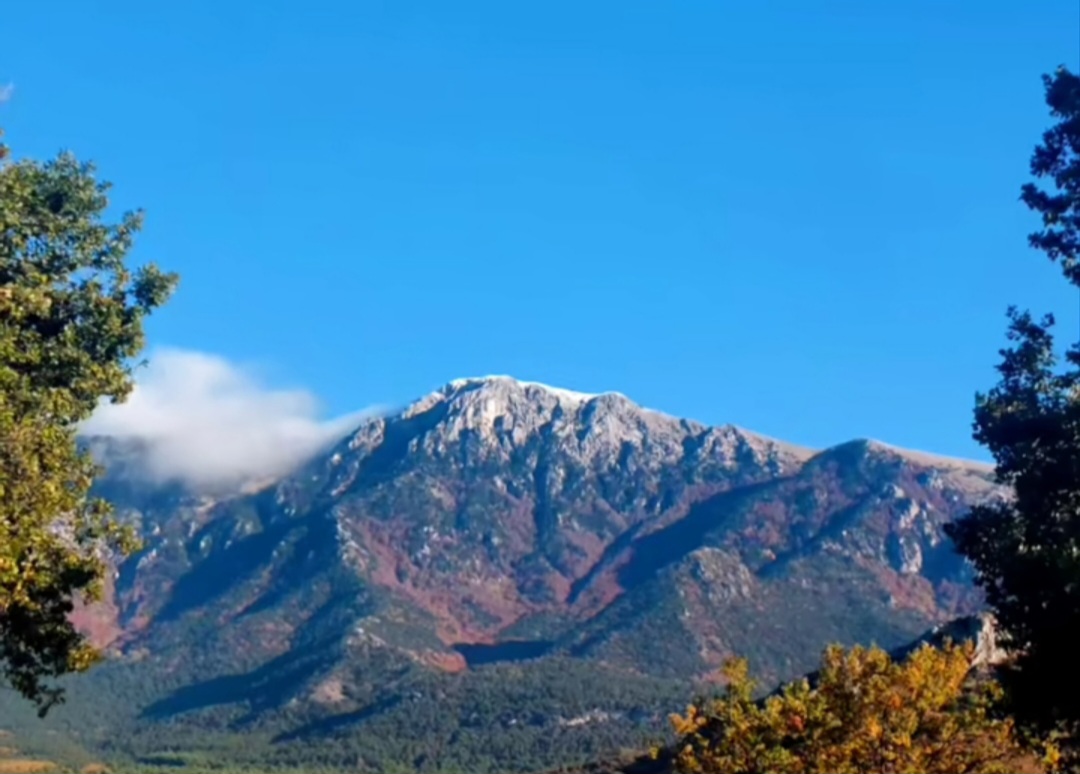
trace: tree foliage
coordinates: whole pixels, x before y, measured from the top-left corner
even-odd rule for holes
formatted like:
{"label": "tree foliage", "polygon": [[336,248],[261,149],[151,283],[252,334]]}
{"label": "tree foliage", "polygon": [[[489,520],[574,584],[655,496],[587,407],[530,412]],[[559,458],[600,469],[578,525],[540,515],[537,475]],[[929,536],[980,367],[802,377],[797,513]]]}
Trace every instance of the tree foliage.
{"label": "tree foliage", "polygon": [[75,601],[100,596],[109,552],[129,550],[132,537],[115,523],[106,504],[87,495],[97,469],[88,455],[76,446],[76,430],[103,398],[122,401],[132,388],[132,360],[143,347],[143,318],[167,299],[177,279],[151,265],[132,270],[125,261],[141,222],[141,213],[125,213],[116,224],[104,222],[109,185],[95,179],[93,167],[66,153],[47,163],[9,159],[5,148],[0,155],[0,668],[11,686],[38,705],[42,714],[62,697],[52,678],[89,667],[99,656],[68,620]]}
{"label": "tree foliage", "polygon": [[[989,393],[977,396],[974,437],[994,455],[998,480],[1010,487],[1015,496],[1009,500],[981,505],[946,529],[959,551],[971,561],[1000,628],[1001,641],[1015,656],[1001,676],[1009,708],[1026,728],[1059,733],[1067,754],[1080,759],[1080,662],[1075,653],[1076,632],[1080,632],[1080,344],[1074,343],[1061,359],[1055,350],[1052,315],[1036,320],[1030,313],[1011,308],[1008,338],[1012,344],[1001,352],[1000,381]],[[1059,264],[1067,281],[1080,289],[1080,78],[1062,67],[1054,75],[1044,77],[1047,104],[1056,123],[1046,131],[1030,162],[1031,173],[1046,189],[1033,182],[1023,185],[1021,200],[1041,216],[1042,228],[1028,237],[1031,245]]]}
{"label": "tree foliage", "polygon": [[728,683],[721,697],[691,705],[684,716],[673,716],[672,722],[680,739],[675,749],[675,770],[689,774],[853,774],[857,772],[941,774],[965,772],[1014,772],[1024,751],[1009,719],[995,718],[991,712],[997,684],[985,680],[971,686],[969,679],[971,648],[947,644],[943,650],[924,645],[898,664],[881,648],[826,649],[815,686],[805,679],[789,684],[762,702],[754,701],[754,684],[748,677],[746,660],[733,660],[724,668]]}

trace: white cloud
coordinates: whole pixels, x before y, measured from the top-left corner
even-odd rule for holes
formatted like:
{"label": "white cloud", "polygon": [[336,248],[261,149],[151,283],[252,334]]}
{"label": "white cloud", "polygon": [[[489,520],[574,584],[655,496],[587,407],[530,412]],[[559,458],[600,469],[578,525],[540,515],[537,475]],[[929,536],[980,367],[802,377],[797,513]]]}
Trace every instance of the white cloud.
{"label": "white cloud", "polygon": [[8,101],[14,93],[14,84],[8,83],[9,84],[0,85],[0,103]]}
{"label": "white cloud", "polygon": [[369,410],[331,419],[320,419],[317,399],[308,391],[271,389],[260,382],[252,372],[220,357],[205,353],[164,348],[153,353],[147,366],[136,371],[136,387],[124,404],[103,404],[81,429],[84,434],[111,436],[120,439],[136,439],[147,443],[149,451],[141,466],[152,480],[180,480],[199,486],[229,485],[284,474],[324,446],[342,437],[373,411]]}

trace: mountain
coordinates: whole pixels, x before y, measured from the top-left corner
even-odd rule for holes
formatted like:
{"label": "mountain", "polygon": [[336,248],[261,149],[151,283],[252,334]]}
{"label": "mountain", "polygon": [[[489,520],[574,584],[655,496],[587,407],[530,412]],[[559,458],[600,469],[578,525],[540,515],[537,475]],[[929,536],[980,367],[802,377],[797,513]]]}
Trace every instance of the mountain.
{"label": "mountain", "polygon": [[[106,604],[78,611],[79,622],[114,655],[109,664],[72,683],[65,728],[94,746],[111,739],[114,754],[152,759],[168,733],[173,748],[226,746],[242,759],[284,765],[313,750],[334,766],[513,770],[587,759],[661,729],[663,717],[730,654],[747,655],[761,677],[772,682],[806,672],[827,642],[871,642],[895,648],[936,624],[979,608],[968,569],[952,552],[941,526],[977,501],[1004,496],[987,466],[910,452],[866,440],[817,452],[728,426],[711,427],[640,407],[619,393],[588,395],[502,377],[459,379],[395,412],[372,418],[285,478],[211,493],[146,481],[139,468],[146,447],[99,438],[85,439],[108,470],[98,488],[143,535],[145,549],[119,567]],[[105,696],[118,708],[86,720],[85,702]],[[408,730],[422,718],[427,731]]]}
{"label": "mountain", "polygon": [[[948,642],[972,645],[968,676],[976,679],[993,676],[994,669],[1002,665],[1008,658],[1006,652],[998,647],[996,622],[991,614],[983,613],[978,615],[966,616],[932,628],[916,639],[892,650],[889,655],[894,662],[904,661],[923,645],[940,648]],[[681,745],[678,740],[646,753],[624,755],[620,758],[561,769],[560,774],[672,774]],[[1028,772],[1042,772],[1045,768],[1029,754],[1012,761],[1013,771]],[[803,676],[811,687],[818,687],[820,679],[820,671],[815,671]],[[778,687],[775,691],[761,697],[762,701],[782,693],[783,687]]]}

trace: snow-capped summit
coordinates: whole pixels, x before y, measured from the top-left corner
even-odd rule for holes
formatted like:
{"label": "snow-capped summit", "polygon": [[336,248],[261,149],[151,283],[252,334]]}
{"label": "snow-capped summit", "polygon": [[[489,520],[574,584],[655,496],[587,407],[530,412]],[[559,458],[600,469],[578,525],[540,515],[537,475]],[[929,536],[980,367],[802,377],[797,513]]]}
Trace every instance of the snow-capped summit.
{"label": "snow-capped summit", "polygon": [[372,454],[392,436],[406,442],[407,453],[433,459],[453,458],[465,464],[508,463],[512,459],[545,459],[541,467],[555,471],[578,469],[598,471],[641,469],[653,477],[666,469],[692,465],[727,470],[739,460],[778,470],[789,469],[811,453],[728,425],[715,427],[643,408],[616,391],[593,395],[499,375],[457,379],[406,406],[398,413],[368,421],[349,439],[349,454]]}
{"label": "snow-capped summit", "polygon": [[[562,401],[572,404],[581,404],[598,397],[600,393],[588,393],[556,387],[539,382],[520,380],[508,375],[489,375],[480,377],[468,377],[452,380],[442,390],[451,392],[456,391],[480,388],[497,385],[524,390],[531,390],[547,393]],[[617,393],[602,393],[606,394],[619,394]]]}
{"label": "snow-capped summit", "polygon": [[574,413],[598,399],[630,401],[619,393],[587,393],[551,386],[537,382],[520,380],[506,375],[458,378],[409,404],[401,415],[406,418],[426,412],[433,406],[444,404],[456,411],[486,416],[493,421],[497,416],[509,416],[533,413],[549,414],[557,408],[563,413]]}

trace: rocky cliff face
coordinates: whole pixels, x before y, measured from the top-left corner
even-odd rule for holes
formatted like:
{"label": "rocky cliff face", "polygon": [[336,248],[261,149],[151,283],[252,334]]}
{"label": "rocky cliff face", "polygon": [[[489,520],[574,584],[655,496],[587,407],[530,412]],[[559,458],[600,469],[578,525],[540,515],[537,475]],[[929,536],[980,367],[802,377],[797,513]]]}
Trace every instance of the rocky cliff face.
{"label": "rocky cliff face", "polygon": [[199,691],[175,675],[242,676],[228,700],[279,706],[300,700],[351,713],[362,705],[362,674],[410,668],[460,672],[483,663],[568,658],[634,674],[683,679],[707,676],[730,653],[748,654],[768,678],[790,677],[809,668],[826,642],[876,641],[891,648],[978,604],[966,569],[950,550],[941,527],[977,500],[1002,496],[984,466],[906,452],[863,440],[815,453],[730,426],[710,427],[641,408],[620,394],[586,395],[500,377],[457,380],[394,413],[369,420],[295,473],[254,491],[213,495],[137,485],[137,449],[122,455],[96,442],[112,473],[101,486],[145,535],[146,548],[120,568],[111,607],[99,611],[96,630],[125,659],[174,676],[161,715],[200,707]]}

